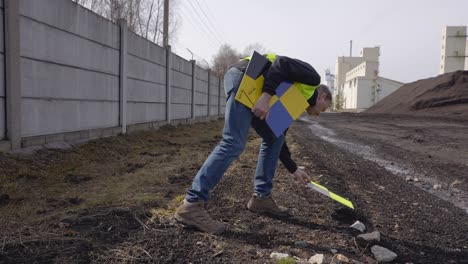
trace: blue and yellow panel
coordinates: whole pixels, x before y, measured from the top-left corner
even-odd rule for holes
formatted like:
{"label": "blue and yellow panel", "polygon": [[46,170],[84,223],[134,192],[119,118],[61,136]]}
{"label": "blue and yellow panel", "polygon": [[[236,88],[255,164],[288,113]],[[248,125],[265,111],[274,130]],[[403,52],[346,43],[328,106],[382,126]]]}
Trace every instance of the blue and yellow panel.
{"label": "blue and yellow panel", "polygon": [[308,106],[308,103],[300,92],[293,83],[287,82],[283,82],[276,91],[278,98],[271,106],[270,110],[269,115],[266,121],[269,126],[276,137],[279,137],[304,111]]}
{"label": "blue and yellow panel", "polygon": [[[269,126],[275,135],[278,137],[304,112],[308,105],[307,101],[293,82],[286,81],[280,84],[275,91],[276,95],[271,98],[270,103],[270,110],[269,115],[266,121]],[[264,79],[262,73],[269,64],[270,62],[266,58],[255,52],[254,52],[242,80],[237,93],[235,99],[249,108],[252,109],[263,91]]]}
{"label": "blue and yellow panel", "polygon": [[308,106],[309,105],[307,101],[306,101],[304,97],[294,84],[292,84],[282,95],[278,95],[279,99],[288,111],[288,113],[292,116],[293,120],[296,120],[304,111]]}

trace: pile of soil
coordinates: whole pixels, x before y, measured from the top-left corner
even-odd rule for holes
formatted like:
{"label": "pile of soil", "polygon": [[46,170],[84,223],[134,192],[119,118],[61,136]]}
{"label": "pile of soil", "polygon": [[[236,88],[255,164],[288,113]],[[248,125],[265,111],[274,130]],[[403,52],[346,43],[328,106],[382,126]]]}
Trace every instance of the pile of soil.
{"label": "pile of soil", "polygon": [[447,73],[431,78],[416,81],[416,82],[406,84],[396,91],[383,99],[373,106],[365,111],[367,113],[378,113],[420,115],[429,115],[463,117],[468,117],[468,71],[455,71],[457,72]]}

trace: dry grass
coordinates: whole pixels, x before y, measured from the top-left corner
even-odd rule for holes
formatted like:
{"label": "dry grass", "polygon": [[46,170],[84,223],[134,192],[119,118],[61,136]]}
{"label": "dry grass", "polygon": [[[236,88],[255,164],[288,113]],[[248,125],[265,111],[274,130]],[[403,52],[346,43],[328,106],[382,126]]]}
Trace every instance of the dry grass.
{"label": "dry grass", "polygon": [[168,209],[165,204],[177,204],[182,200],[185,189],[178,185],[169,187],[168,179],[174,176],[184,175],[186,180],[190,180],[194,171],[198,168],[220,138],[223,122],[222,121],[176,127],[165,127],[157,131],[140,132],[134,134],[91,141],[85,144],[67,151],[57,151],[41,150],[31,156],[23,157],[4,154],[0,154],[0,194],[7,194],[11,198],[6,205],[0,206],[0,226],[5,227],[15,227],[21,222],[26,224],[29,218],[33,220],[55,218],[67,211],[99,206],[122,206],[129,207],[143,205]]}

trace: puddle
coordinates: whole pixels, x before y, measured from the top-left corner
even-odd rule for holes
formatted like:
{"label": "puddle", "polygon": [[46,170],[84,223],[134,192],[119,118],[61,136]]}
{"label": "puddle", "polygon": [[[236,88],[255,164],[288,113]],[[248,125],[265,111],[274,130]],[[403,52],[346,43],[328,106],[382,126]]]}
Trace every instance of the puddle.
{"label": "puddle", "polygon": [[[315,135],[326,141],[334,144],[352,153],[360,156],[365,159],[376,163],[383,167],[388,171],[396,175],[406,178],[411,176],[411,181],[406,181],[409,183],[418,186],[423,190],[432,194],[444,200],[449,202],[462,209],[468,214],[468,194],[456,188],[450,188],[448,185],[436,190],[432,187],[436,184],[442,184],[437,179],[425,176],[418,173],[411,168],[393,161],[391,161],[379,156],[373,148],[369,146],[346,141],[338,138],[334,131],[323,126],[316,122],[301,118],[301,121],[309,124],[309,128],[313,130]],[[413,180],[417,177],[417,181]]]}

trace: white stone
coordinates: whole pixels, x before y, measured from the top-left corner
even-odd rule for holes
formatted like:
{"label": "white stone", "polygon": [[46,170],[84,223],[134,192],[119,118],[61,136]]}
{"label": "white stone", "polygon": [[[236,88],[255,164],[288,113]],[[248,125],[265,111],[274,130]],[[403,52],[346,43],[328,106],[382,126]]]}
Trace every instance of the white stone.
{"label": "white stone", "polygon": [[272,252],[270,255],[270,258],[274,259],[278,259],[287,258],[290,256],[288,254],[276,252]]}
{"label": "white stone", "polygon": [[359,221],[356,221],[355,223],[350,226],[350,227],[358,230],[362,232],[364,232],[366,228],[364,224]]}
{"label": "white stone", "polygon": [[385,248],[376,245],[371,248],[371,252],[372,252],[375,258],[378,262],[390,262],[394,260],[397,256],[397,254]]}
{"label": "white stone", "polygon": [[358,235],[358,237],[364,239],[366,241],[380,241],[380,233],[378,231],[374,231],[374,232]]}
{"label": "white stone", "polygon": [[324,255],[322,254],[317,254],[313,256],[308,260],[308,263],[313,264],[322,264],[324,260]]}
{"label": "white stone", "polygon": [[338,251],[335,249],[330,249],[330,252],[334,254],[336,254]]}

